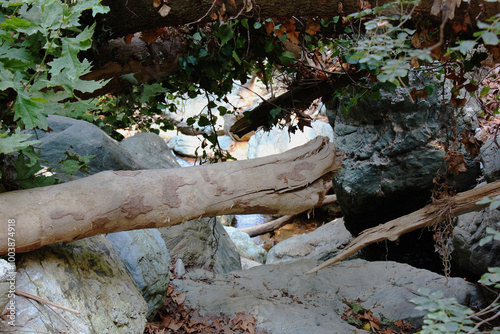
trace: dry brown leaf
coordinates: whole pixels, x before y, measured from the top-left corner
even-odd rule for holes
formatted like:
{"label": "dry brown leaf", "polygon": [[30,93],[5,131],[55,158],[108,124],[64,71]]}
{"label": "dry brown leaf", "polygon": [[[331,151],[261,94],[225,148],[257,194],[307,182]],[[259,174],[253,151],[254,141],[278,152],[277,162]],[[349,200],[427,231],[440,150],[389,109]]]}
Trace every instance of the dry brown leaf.
{"label": "dry brown leaf", "polygon": [[179,305],[184,303],[186,296],[186,294],[184,293],[175,293],[177,294],[173,294],[171,297],[174,302]]}
{"label": "dry brown leaf", "polygon": [[237,313],[235,318],[231,319],[231,321],[234,325],[233,324],[232,330],[237,330],[237,329],[245,331],[251,334],[255,334],[255,325],[256,319],[252,315],[239,312],[240,313]]}
{"label": "dry brown leaf", "polygon": [[125,36],[124,40],[127,45],[130,45],[133,37],[134,37],[134,34],[129,34]]}
{"label": "dry brown leaf", "polygon": [[271,34],[274,30],[275,25],[273,21],[269,21],[265,23],[266,32],[269,34]]}
{"label": "dry brown leaf", "polygon": [[427,92],[426,91],[422,89],[418,90],[415,87],[410,91],[410,95],[414,101],[415,100],[421,98],[427,98],[428,96]]}
{"label": "dry brown leaf", "polygon": [[410,65],[415,68],[419,68],[420,67],[419,62],[417,57],[415,56],[416,57],[412,57],[410,61]]}
{"label": "dry brown leaf", "polygon": [[307,27],[305,31],[308,34],[312,36],[316,35],[317,32],[321,29],[321,25],[317,22],[313,20],[309,19],[308,24],[307,22]]}
{"label": "dry brown leaf", "polygon": [[159,9],[158,13],[163,17],[167,16],[171,10],[171,7],[167,6],[169,5],[163,4],[163,6]]}
{"label": "dry brown leaf", "polygon": [[162,0],[153,0],[153,5],[156,9],[158,7],[162,4]]}
{"label": "dry brown leaf", "polygon": [[294,31],[286,34],[287,38],[287,40],[294,44],[298,45],[299,44],[299,40],[298,38],[300,33],[298,31]]}

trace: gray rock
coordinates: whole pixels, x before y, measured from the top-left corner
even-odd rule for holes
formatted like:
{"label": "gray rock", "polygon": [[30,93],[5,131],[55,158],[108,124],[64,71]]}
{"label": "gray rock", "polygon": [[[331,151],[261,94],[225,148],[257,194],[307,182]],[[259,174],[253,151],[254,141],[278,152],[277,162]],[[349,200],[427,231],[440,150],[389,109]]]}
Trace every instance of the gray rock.
{"label": "gray rock", "polygon": [[312,232],[292,237],[281,242],[269,250],[266,263],[267,264],[283,261],[296,260],[302,258],[309,258],[324,261],[332,258],[339,253],[339,247],[344,245],[352,239],[351,233],[345,228],[343,219],[339,218],[318,228]]}
{"label": "gray rock", "polygon": [[[50,166],[58,164],[64,157],[64,152],[69,151],[83,156],[88,155],[96,155],[90,161],[88,165],[91,174],[107,170],[134,170],[143,169],[147,168],[138,161],[125,149],[117,142],[96,126],[85,121],[59,116],[50,115],[48,118],[48,124],[52,131],[46,132],[39,130],[35,130],[37,138],[42,142],[39,144],[42,160],[47,160]],[[74,176],[64,175],[61,170],[55,170],[56,177],[65,182],[90,175],[79,170]]]}
{"label": "gray rock", "polygon": [[149,169],[164,169],[180,167],[174,155],[161,137],[153,133],[141,132],[143,133],[138,133],[131,137],[125,139],[119,144],[126,149],[144,166]]}
{"label": "gray rock", "polygon": [[366,333],[357,329],[341,319],[345,305],[343,299],[355,300],[360,299],[363,307],[372,310],[375,316],[382,315],[392,320],[407,319],[417,322],[421,319],[424,313],[415,309],[415,305],[409,302],[419,288],[426,287],[432,290],[442,290],[446,297],[453,296],[461,303],[476,299],[478,295],[474,285],[458,278],[446,278],[432,272],[393,262],[369,262],[358,259],[339,263],[307,276],[303,274],[320,263],[309,259],[259,266],[243,271],[235,272],[224,275],[204,275],[200,274],[189,276],[194,280],[172,280],[175,286],[186,293],[186,304],[202,312],[221,313],[232,316],[239,312],[251,314],[257,319],[257,327],[274,334],[303,333],[327,334],[336,333]]}
{"label": "gray rock", "polygon": [[[483,172],[485,179],[489,182],[497,181],[500,177],[500,149],[495,142],[495,138],[490,138],[482,145],[480,154],[483,167]],[[500,143],[500,138],[497,136],[497,142]]]}
{"label": "gray rock", "polygon": [[181,258],[184,263],[187,272],[193,269],[200,268],[213,270],[217,273],[225,273],[241,269],[240,255],[238,253],[234,244],[221,224],[215,221],[215,219],[203,218],[189,221],[177,225],[158,229],[165,241],[173,259]]}
{"label": "gray rock", "polygon": [[241,257],[241,260],[242,270],[245,270],[253,267],[262,265],[262,263],[258,262],[255,261],[244,257]]}
{"label": "gray rock", "polygon": [[143,229],[107,234],[106,238],[110,241],[140,289],[143,297],[146,301],[148,305],[147,319],[151,320],[156,314],[160,307],[163,306],[167,292],[169,281],[169,276],[170,256],[164,240],[157,229]]}
{"label": "gray rock", "polygon": [[[16,267],[14,262],[8,262],[4,259],[0,259],[0,314],[4,314],[4,308],[5,310],[5,319],[8,322],[13,322],[15,319],[15,313],[16,309],[14,300],[12,303],[9,301],[13,300],[14,291],[16,287],[15,283],[16,271]],[[0,319],[0,325],[2,323]]]}
{"label": "gray rock", "polygon": [[266,259],[267,253],[262,247],[256,244],[254,240],[252,240],[248,234],[240,231],[236,228],[228,226],[223,226],[231,239],[234,243],[240,256],[247,258],[260,263],[265,263]]}
{"label": "gray rock", "polygon": [[480,276],[488,271],[488,267],[500,267],[500,241],[493,240],[480,247],[479,241],[488,235],[485,228],[489,227],[498,230],[497,222],[500,222],[500,211],[487,208],[477,212],[473,212],[459,216],[457,224],[453,232],[454,236],[453,241],[454,250],[452,254],[453,268]]}
{"label": "gray rock", "polygon": [[[446,117],[442,115],[443,105],[442,91],[437,89],[434,93],[425,99],[419,99],[413,102],[408,94],[412,87],[419,89],[430,82],[426,76],[418,75],[409,88],[398,87],[395,92],[381,91],[381,100],[364,100],[352,107],[346,116],[341,103],[337,101],[328,105],[327,113],[334,130],[334,143],[339,150],[345,153],[343,167],[334,177],[334,190],[340,204],[349,230],[356,234],[360,231],[418,209],[428,203],[434,179],[443,161],[444,151],[438,142],[445,139],[445,124]],[[478,161],[467,160],[469,171],[455,180],[457,191],[463,191],[475,185],[480,173]],[[477,123],[470,109],[464,108],[457,122],[460,126],[457,133],[463,128],[474,130]]]}
{"label": "gray rock", "polygon": [[143,298],[137,285],[130,275],[109,241],[103,236],[97,236],[68,243],[61,243],[47,246],[28,253],[18,255],[17,282],[17,289],[39,296],[60,305],[80,312],[82,314],[74,314],[56,307],[50,307],[19,296],[15,296],[17,311],[16,324],[25,332],[50,333],[84,333],[99,334],[130,333],[143,333],[146,322],[147,305]]}

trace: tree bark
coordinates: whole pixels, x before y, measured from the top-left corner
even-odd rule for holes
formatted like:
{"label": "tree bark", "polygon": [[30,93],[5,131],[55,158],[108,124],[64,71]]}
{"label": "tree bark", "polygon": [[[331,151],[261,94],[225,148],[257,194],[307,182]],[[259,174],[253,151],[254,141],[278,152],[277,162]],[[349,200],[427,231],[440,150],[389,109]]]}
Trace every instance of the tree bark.
{"label": "tree bark", "polygon": [[500,181],[496,181],[468,191],[460,193],[453,197],[438,201],[412,213],[377,226],[364,231],[355,239],[338,255],[306,273],[306,275],[316,272],[328,266],[343,260],[371,244],[386,240],[395,241],[401,236],[414,230],[433,226],[449,218],[462,215],[469,212],[478,211],[488,206],[488,204],[477,204],[478,201],[485,197],[492,197],[500,195]]}
{"label": "tree bark", "polygon": [[[316,0],[300,0],[296,1],[280,0],[226,0],[222,1],[204,0],[195,0],[164,2],[137,0],[103,0],[104,4],[110,7],[110,12],[103,17],[104,24],[111,30],[114,37],[122,36],[133,33],[159,27],[178,26],[196,22],[207,22],[213,20],[213,15],[218,16],[222,12],[227,19],[236,18],[253,18],[257,20],[273,17],[323,17],[346,16],[352,13],[362,11],[368,4],[372,7],[380,6],[393,1],[389,0],[369,1],[347,0],[334,0],[330,1]],[[423,18],[435,23],[440,23],[446,16],[450,22],[465,23],[470,22],[470,27],[475,29],[477,20],[482,21],[500,12],[500,3],[481,0],[475,0],[459,3],[460,7],[450,10],[454,5],[452,0],[422,0],[413,13],[411,20],[421,22]],[[430,14],[436,1],[437,15]],[[154,3],[161,4],[155,7]],[[399,4],[395,10],[400,9]],[[450,12],[454,14],[451,18]]]}
{"label": "tree bark", "polygon": [[[238,228],[239,231],[247,233],[251,237],[253,237],[269,233],[280,228],[285,225],[293,222],[294,220],[299,214],[293,215],[287,215],[266,223],[261,224],[253,226],[242,228]],[[330,204],[336,202],[336,195],[327,195],[321,205]]]}
{"label": "tree bark", "polygon": [[[258,159],[165,170],[121,171],[106,171],[78,180],[54,186],[4,193],[0,195],[0,219],[3,223],[0,238],[0,255],[5,254],[15,245],[15,252],[26,252],[48,244],[65,241],[71,241],[101,234],[137,229],[175,225],[194,218],[231,214],[263,213],[268,214],[290,214],[299,213],[321,204],[331,184],[331,175],[341,167],[342,156],[326,138],[320,137],[300,147],[281,154]],[[8,233],[7,222],[15,228],[15,234]]]}
{"label": "tree bark", "polygon": [[[98,46],[98,52],[90,57],[95,66],[94,71],[83,78],[88,80],[113,79],[104,89],[100,90],[98,94],[119,92],[122,82],[117,79],[120,75],[134,73],[139,83],[162,79],[178,70],[177,58],[186,54],[186,49],[177,36],[165,36],[153,43],[144,43],[136,37],[131,45],[127,45],[120,37],[151,29],[183,25],[198,21],[203,22],[213,21],[212,14],[221,12],[223,5],[225,9],[226,20],[235,17],[261,20],[271,17],[332,17],[338,15],[345,15],[361,11],[360,2],[366,6],[370,1],[346,0],[322,1],[301,0],[297,1],[275,0],[253,0],[223,1],[201,0],[176,1],[167,5],[166,1],[157,7],[153,5],[158,1],[129,0],[125,1],[113,0],[106,0],[102,2],[110,7],[110,12],[99,17],[101,32],[97,34],[97,40],[101,41]],[[413,20],[423,26],[423,21],[427,21],[437,29],[445,18],[450,24],[446,26],[445,37],[455,34],[452,24],[459,24],[461,29],[468,29],[460,33],[470,35],[477,30],[476,21],[483,21],[500,12],[500,3],[481,0],[472,0],[452,10],[448,0],[423,0],[415,9],[406,24],[411,26]],[[167,15],[163,16],[158,12],[165,6],[171,8]],[[390,2],[389,0],[381,0],[376,3],[372,1],[372,7]],[[255,36],[248,36],[252,47],[261,47],[254,44]],[[435,16],[432,11],[435,1],[437,10]],[[263,111],[271,106],[263,105]],[[96,92],[88,96],[97,96]],[[297,30],[302,26],[297,23]],[[397,15],[402,13],[388,13]],[[239,125],[247,126],[247,123]]]}

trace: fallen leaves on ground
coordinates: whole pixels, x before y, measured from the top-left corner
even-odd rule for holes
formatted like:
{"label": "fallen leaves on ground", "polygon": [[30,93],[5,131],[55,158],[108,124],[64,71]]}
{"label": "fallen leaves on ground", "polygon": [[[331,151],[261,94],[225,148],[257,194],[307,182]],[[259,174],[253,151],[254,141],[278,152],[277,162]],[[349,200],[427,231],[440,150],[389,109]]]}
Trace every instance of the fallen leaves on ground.
{"label": "fallen leaves on ground", "polygon": [[[165,303],[156,316],[154,321],[147,324],[145,329],[144,334],[169,334],[174,333],[178,334],[191,333],[220,334],[242,333],[255,334],[266,334],[266,332],[261,330],[256,329],[256,319],[252,314],[238,313],[232,319],[225,315],[218,315],[210,313],[200,314],[197,310],[185,305],[186,294],[177,290],[171,281],[170,282]],[[173,271],[173,267],[171,267],[171,278],[177,278]]]}
{"label": "fallen leaves on ground", "polygon": [[408,322],[403,320],[391,321],[385,318],[381,320],[373,315],[373,312],[362,307],[360,300],[351,301],[346,299],[342,302],[347,305],[341,318],[345,320],[350,324],[358,328],[373,332],[379,334],[408,334],[415,333],[418,331]]}

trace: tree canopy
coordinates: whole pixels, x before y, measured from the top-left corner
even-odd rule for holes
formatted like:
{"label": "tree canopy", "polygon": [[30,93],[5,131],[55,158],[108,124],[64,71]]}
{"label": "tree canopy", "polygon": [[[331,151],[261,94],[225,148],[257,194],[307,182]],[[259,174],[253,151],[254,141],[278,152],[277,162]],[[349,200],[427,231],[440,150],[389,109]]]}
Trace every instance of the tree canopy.
{"label": "tree canopy", "polygon": [[[66,1],[57,0],[1,1],[0,24],[0,153],[2,185],[7,190],[52,184],[55,180],[40,174],[39,154],[32,147],[38,143],[25,130],[37,128],[49,131],[45,115],[55,114],[88,120],[100,126],[116,138],[120,136],[115,130],[140,121],[141,126],[149,131],[153,120],[163,129],[172,128],[172,124],[161,116],[162,110],[176,108],[173,99],[182,95],[191,97],[209,93],[212,99],[223,99],[236,83],[244,83],[253,73],[269,86],[277,76],[286,83],[291,92],[265,102],[232,127],[239,136],[258,126],[268,126],[293,114],[299,118],[298,127],[307,126],[308,120],[301,112],[315,97],[334,98],[346,94],[351,87],[357,87],[351,98],[343,101],[346,111],[362,98],[377,98],[381,89],[393,90],[398,86],[406,86],[411,71],[431,72],[453,83],[451,102],[459,107],[465,103],[464,91],[486,95],[490,89],[481,86],[478,79],[468,75],[483,66],[494,66],[500,58],[498,39],[500,32],[500,3],[496,1],[413,0],[393,1],[343,1],[219,0],[209,1],[193,0],[171,3],[159,0],[146,1],[90,0]],[[84,167],[87,157],[70,155],[60,164],[68,174]],[[207,125],[215,121],[210,110],[217,107],[213,101],[208,104],[208,114],[190,120],[190,124]],[[424,98],[437,87],[430,85],[423,90],[410,92],[413,99]],[[216,134],[206,134],[208,141],[216,145]],[[234,111],[218,106],[220,114]]]}

